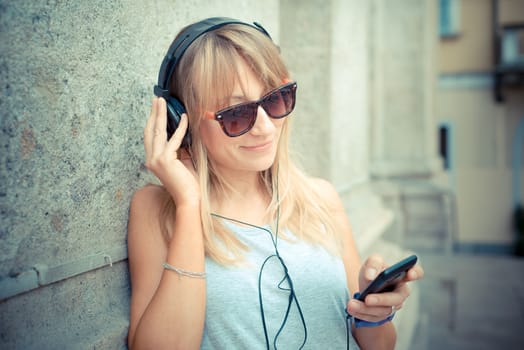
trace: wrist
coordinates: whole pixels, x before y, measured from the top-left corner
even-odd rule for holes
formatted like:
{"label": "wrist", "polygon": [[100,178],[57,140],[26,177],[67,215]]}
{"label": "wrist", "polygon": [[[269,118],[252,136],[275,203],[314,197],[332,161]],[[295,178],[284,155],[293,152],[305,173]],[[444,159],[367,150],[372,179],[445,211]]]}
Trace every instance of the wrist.
{"label": "wrist", "polygon": [[192,199],[187,199],[177,202],[175,202],[176,211],[178,212],[191,213],[198,213],[200,216],[200,208],[201,202],[199,198],[190,198]]}
{"label": "wrist", "polygon": [[364,320],[359,319],[351,316],[352,319],[355,326],[355,328],[370,327],[377,327],[389,322],[394,318],[395,313],[393,313],[384,319],[376,322],[372,322]]}
{"label": "wrist", "polygon": [[177,208],[184,206],[199,206],[201,201],[201,196],[198,190],[194,190],[181,191],[175,188],[165,187],[170,194]]}

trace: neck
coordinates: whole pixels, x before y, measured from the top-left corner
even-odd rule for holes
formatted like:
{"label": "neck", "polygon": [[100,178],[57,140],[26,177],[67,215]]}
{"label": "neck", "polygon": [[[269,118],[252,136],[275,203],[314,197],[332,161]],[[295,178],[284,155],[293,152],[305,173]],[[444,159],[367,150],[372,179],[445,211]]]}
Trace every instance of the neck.
{"label": "neck", "polygon": [[223,168],[218,171],[225,182],[231,185],[232,189],[226,189],[227,193],[219,195],[222,198],[226,197],[229,200],[248,198],[259,194],[265,190],[263,185],[260,180],[260,172],[256,171],[225,171]]}
{"label": "neck", "polygon": [[254,172],[240,174],[238,173],[234,176],[228,176],[224,178],[233,188],[232,190],[226,189],[227,193],[214,193],[211,198],[211,207],[213,212],[224,216],[258,225],[265,224],[268,222],[267,216],[267,209],[271,200],[271,196],[261,182],[259,174]]}

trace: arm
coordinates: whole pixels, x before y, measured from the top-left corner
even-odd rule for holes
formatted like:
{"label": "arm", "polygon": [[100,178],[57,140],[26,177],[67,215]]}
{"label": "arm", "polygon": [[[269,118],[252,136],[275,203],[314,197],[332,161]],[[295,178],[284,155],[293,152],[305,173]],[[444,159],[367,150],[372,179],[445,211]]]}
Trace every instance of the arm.
{"label": "arm", "polygon": [[146,165],[160,180],[176,205],[176,214],[171,227],[172,237],[167,245],[163,239],[159,220],[166,197],[166,193],[163,189],[153,186],[146,187],[135,194],[132,201],[129,220],[128,233],[129,262],[132,288],[128,344],[131,349],[149,348],[154,349],[199,349],[203,331],[205,315],[205,279],[183,276],[162,268],[163,261],[187,271],[203,272],[205,268],[203,235],[200,214],[200,193],[190,162],[184,163],[178,159],[176,154],[187,125],[187,118],[183,116],[181,124],[170,140],[166,142],[166,118],[165,101],[155,98],[150,117],[144,131],[144,142],[146,150]]}
{"label": "arm", "polygon": [[[353,293],[364,290],[378,274],[388,266],[380,255],[371,255],[361,266],[359,256],[346,213],[342,203],[334,188],[330,184],[333,203],[338,207],[336,218],[344,235],[344,255],[343,259],[345,264],[349,290]],[[407,282],[414,281],[423,277],[424,271],[418,264],[410,269],[401,283],[391,292],[372,294],[368,295],[364,303],[352,298],[348,303],[347,311],[354,317],[371,322],[376,322],[386,319],[391,313],[394,306],[397,311],[401,308],[405,300],[409,297],[410,291]],[[392,322],[387,322],[380,326],[372,327],[353,328],[353,334],[362,349],[394,349],[396,341],[396,331]]]}
{"label": "arm", "polygon": [[[363,271],[367,271],[369,266],[369,260],[362,266],[358,251],[352,234],[351,227],[342,202],[334,187],[329,182],[322,180],[316,180],[316,188],[320,189],[323,196],[333,207],[333,218],[343,240],[343,255],[342,257],[345,268],[349,292],[353,293],[363,290],[366,285],[375,277],[373,275],[369,280],[362,278],[359,279],[359,275],[363,277]],[[353,328],[353,334],[359,345],[363,349],[393,349],[396,341],[396,332],[394,326],[390,321],[380,326],[371,328]],[[378,321],[386,318],[391,311],[391,307],[381,301],[374,306],[366,306],[362,303],[352,300],[348,304],[348,312],[353,316],[370,321]],[[375,271],[379,271],[385,267],[381,267]],[[400,302],[391,305],[397,305],[402,303]],[[397,296],[397,298],[402,298],[402,296]]]}
{"label": "arm", "polygon": [[[405,300],[409,297],[410,290],[406,282],[414,281],[423,277],[424,273],[423,269],[418,265],[414,265],[407,273],[403,281],[397,284],[394,290],[390,292],[377,293],[368,295],[363,303],[353,298],[348,304],[348,312],[353,316],[362,320],[373,322],[377,322],[383,320],[391,314],[393,307],[397,310],[401,309]],[[354,329],[355,336],[363,349],[393,349],[395,344],[396,334],[392,322],[388,322],[378,327],[367,327]],[[388,266],[384,261],[381,256],[375,254],[368,257],[360,269],[359,276],[359,281],[360,291],[364,290],[378,274]],[[390,343],[383,339],[383,333],[388,327],[393,330],[394,340]]]}
{"label": "arm", "polygon": [[204,271],[204,253],[202,240],[199,208],[177,207],[173,238],[167,248],[164,243],[158,222],[161,206],[157,192],[163,190],[153,187],[146,187],[135,194],[131,207],[128,234],[129,263],[131,276],[132,288],[128,344],[131,349],[151,348],[158,349],[196,349],[200,347],[205,314],[205,280],[180,276],[174,272],[163,269],[162,263],[166,261],[172,265],[190,271]]}

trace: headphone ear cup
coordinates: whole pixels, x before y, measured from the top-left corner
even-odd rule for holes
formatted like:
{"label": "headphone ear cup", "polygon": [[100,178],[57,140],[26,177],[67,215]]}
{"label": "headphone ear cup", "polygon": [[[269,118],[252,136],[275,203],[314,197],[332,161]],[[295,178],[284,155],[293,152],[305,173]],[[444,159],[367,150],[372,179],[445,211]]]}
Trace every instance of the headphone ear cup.
{"label": "headphone ear cup", "polygon": [[[182,114],[186,113],[185,107],[183,105],[177,98],[170,96],[166,100],[167,110],[167,136],[169,140],[175,131],[178,127],[180,123]],[[190,137],[189,126],[186,132],[182,141],[181,146],[183,148],[188,148],[191,143]]]}

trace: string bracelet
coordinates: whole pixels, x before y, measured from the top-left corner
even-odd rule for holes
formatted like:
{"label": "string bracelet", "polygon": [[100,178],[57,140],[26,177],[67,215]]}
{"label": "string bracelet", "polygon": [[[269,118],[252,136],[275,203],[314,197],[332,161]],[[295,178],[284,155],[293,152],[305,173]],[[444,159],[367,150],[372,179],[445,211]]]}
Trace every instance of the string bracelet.
{"label": "string bracelet", "polygon": [[179,275],[188,277],[192,278],[196,278],[205,279],[206,277],[206,273],[204,272],[194,272],[175,267],[164,261],[163,266],[163,267],[168,270],[173,271]]}

